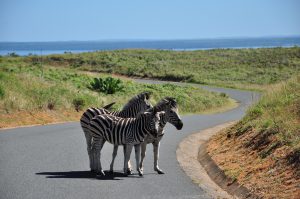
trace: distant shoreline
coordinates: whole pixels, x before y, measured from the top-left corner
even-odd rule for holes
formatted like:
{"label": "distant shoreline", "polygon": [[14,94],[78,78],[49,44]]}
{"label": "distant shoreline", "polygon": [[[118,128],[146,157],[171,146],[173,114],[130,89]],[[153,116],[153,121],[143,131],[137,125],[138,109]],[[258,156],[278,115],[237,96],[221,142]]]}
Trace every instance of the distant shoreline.
{"label": "distant shoreline", "polygon": [[276,38],[270,37],[272,38],[237,38],[215,39],[203,39],[171,40],[136,40],[104,41],[73,41],[51,42],[0,42],[0,55],[4,56],[10,53],[14,53],[21,56],[26,56],[30,54],[39,55],[59,54],[70,53],[94,52],[97,51],[120,50],[125,49],[144,49],[163,50],[186,51],[204,50],[221,49],[230,49],[261,48],[272,48],[281,47],[285,48],[297,46],[300,46],[300,37],[280,37]]}

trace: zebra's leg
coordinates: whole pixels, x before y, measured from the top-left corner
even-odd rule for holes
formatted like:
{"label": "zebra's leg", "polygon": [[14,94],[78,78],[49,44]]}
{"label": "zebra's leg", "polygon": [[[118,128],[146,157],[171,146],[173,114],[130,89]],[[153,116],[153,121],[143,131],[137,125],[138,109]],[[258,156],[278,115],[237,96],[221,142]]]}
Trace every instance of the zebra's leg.
{"label": "zebra's leg", "polygon": [[118,145],[114,145],[114,147],[112,157],[112,161],[110,165],[110,173],[113,174],[113,170],[115,158],[116,158],[118,149]]}
{"label": "zebra's leg", "polygon": [[92,167],[93,167],[93,157],[91,148],[92,142],[92,138],[91,134],[87,128],[83,128],[84,133],[85,135],[87,147],[87,150],[89,158],[89,164],[91,171],[91,172],[95,172]]}
{"label": "zebra's leg", "polygon": [[[133,171],[130,160],[130,158],[128,162],[128,166],[127,169],[128,167],[127,172],[128,175],[132,175],[133,174],[132,170]],[[123,145],[123,148],[124,158],[126,154],[126,145]]]}
{"label": "zebra's leg", "polygon": [[154,171],[157,171],[158,174],[164,174],[164,172],[158,167],[159,151],[160,141],[156,141],[154,142],[153,143],[154,160]]}
{"label": "zebra's leg", "polygon": [[92,144],[93,158],[93,168],[95,168],[97,174],[102,176],[106,176],[105,175],[102,169],[101,160],[101,151],[104,145],[105,141],[103,138],[93,138]]}
{"label": "zebra's leg", "polygon": [[141,159],[139,167],[142,172],[143,170],[143,162],[146,154],[146,150],[147,142],[145,141],[141,143]]}
{"label": "zebra's leg", "polygon": [[143,172],[141,170],[139,166],[140,160],[141,153],[140,155],[141,148],[141,144],[136,144],[138,145],[134,145],[135,149],[136,166],[136,168],[138,172],[139,176],[143,176]]}
{"label": "zebra's leg", "polygon": [[133,145],[127,144],[126,146],[125,144],[125,149],[124,164],[124,169],[123,169],[125,177],[126,176],[128,176],[128,172],[127,174],[128,168],[128,162],[130,158],[131,153]]}

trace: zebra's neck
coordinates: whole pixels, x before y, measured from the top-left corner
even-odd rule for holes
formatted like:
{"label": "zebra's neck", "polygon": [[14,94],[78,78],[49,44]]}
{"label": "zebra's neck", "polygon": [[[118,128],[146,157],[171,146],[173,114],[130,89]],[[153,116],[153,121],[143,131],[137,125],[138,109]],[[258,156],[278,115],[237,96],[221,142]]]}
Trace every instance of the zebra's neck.
{"label": "zebra's neck", "polygon": [[160,117],[160,121],[159,122],[160,128],[164,128],[168,121],[168,119],[166,115],[167,114],[161,114]]}
{"label": "zebra's neck", "polygon": [[135,142],[138,143],[143,142],[145,138],[149,133],[150,135],[151,129],[152,131],[151,126],[149,122],[145,116],[141,116],[135,120],[132,124],[132,129],[131,127],[133,137]]}
{"label": "zebra's neck", "polygon": [[133,104],[127,108],[118,112],[118,117],[127,118],[131,118],[136,117],[136,114],[137,116],[139,109],[140,111],[139,105],[140,104],[137,103]]}

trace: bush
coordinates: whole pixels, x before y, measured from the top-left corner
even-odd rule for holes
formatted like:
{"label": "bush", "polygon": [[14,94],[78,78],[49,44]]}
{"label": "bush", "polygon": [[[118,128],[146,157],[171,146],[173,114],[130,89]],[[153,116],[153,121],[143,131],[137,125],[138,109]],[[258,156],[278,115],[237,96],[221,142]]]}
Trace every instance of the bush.
{"label": "bush", "polygon": [[79,97],[75,98],[74,98],[72,102],[72,104],[73,104],[76,111],[79,112],[85,105],[85,100],[83,98]]}
{"label": "bush", "polygon": [[13,57],[19,57],[19,55],[14,52],[10,53],[8,53],[8,56]]}
{"label": "bush", "polygon": [[90,87],[89,88],[96,91],[102,92],[108,94],[113,94],[124,89],[123,82],[119,79],[115,79],[111,77],[106,77],[108,78],[94,78],[93,82],[90,83]]}
{"label": "bush", "polygon": [[48,98],[47,108],[50,110],[54,110],[55,107],[57,102],[56,101],[55,99],[51,98],[49,100]]}
{"label": "bush", "polygon": [[228,98],[229,96],[225,93],[221,92],[220,95],[222,97]]}
{"label": "bush", "polygon": [[3,99],[5,94],[5,92],[3,88],[2,87],[1,85],[0,87],[0,99]]}

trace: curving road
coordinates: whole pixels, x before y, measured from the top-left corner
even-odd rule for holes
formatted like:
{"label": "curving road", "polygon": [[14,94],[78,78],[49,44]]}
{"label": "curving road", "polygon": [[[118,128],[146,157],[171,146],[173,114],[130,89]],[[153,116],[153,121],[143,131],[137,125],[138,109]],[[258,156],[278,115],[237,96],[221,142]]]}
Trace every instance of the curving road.
{"label": "curving road", "polygon": [[[182,130],[178,131],[171,125],[167,125],[165,137],[163,138],[160,153],[160,167],[167,173],[164,175],[158,175],[153,170],[153,159],[152,146],[148,144],[147,153],[145,160],[144,177],[139,177],[136,175],[124,177],[119,172],[114,177],[108,176],[104,178],[95,178],[88,170],[88,158],[84,136],[78,122],[4,130],[0,130],[0,199],[17,199],[68,198],[72,199],[81,198],[120,198],[124,199],[141,198],[161,198],[165,199],[172,198],[208,198],[204,191],[192,182],[181,169],[176,158],[176,148],[180,141],[189,134],[223,123],[239,119],[244,115],[246,108],[259,97],[258,94],[252,92],[210,87],[205,86],[205,88],[214,91],[223,92],[240,102],[240,106],[232,110],[223,113],[204,115],[189,115],[183,117],[184,126]],[[113,147],[106,142],[102,152],[102,164],[105,169],[109,169],[109,164]],[[120,147],[118,156],[115,163],[115,169],[121,173],[123,157]],[[149,83],[162,83],[158,81],[142,80],[137,81]]]}

